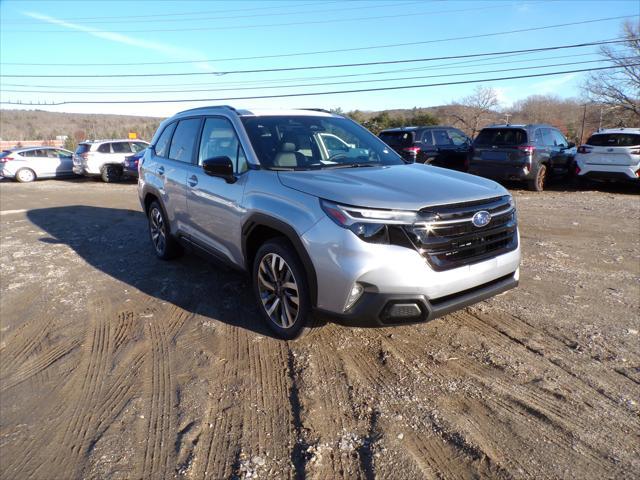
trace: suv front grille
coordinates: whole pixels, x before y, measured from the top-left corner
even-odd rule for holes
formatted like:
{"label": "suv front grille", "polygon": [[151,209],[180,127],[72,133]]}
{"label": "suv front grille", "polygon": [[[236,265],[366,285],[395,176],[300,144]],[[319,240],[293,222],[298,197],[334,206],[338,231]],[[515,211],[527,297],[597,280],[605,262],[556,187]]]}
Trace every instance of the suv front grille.
{"label": "suv front grille", "polygon": [[[434,270],[441,271],[474,263],[517,249],[517,222],[516,213],[508,195],[483,201],[452,205],[433,207],[422,213],[433,219],[423,224],[405,227],[405,231],[415,247],[427,260]],[[472,222],[473,215],[481,211],[489,212],[491,218],[486,226],[476,227]]]}

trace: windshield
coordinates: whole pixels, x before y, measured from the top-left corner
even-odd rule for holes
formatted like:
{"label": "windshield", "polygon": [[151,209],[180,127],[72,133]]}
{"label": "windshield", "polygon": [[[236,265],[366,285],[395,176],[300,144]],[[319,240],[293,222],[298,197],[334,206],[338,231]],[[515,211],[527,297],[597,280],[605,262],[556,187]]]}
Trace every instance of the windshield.
{"label": "windshield", "polygon": [[299,170],[358,167],[382,165],[397,165],[405,163],[398,155],[367,130],[355,123],[344,118],[334,117],[304,116],[276,116],[242,117],[242,121],[262,167],[277,170]]}
{"label": "windshield", "polygon": [[640,134],[614,133],[609,134],[596,134],[590,137],[586,144],[593,146],[624,147],[640,145]]}
{"label": "windshield", "polygon": [[526,130],[514,128],[488,128],[482,130],[473,143],[477,145],[514,146],[521,145],[527,143],[527,135]]}

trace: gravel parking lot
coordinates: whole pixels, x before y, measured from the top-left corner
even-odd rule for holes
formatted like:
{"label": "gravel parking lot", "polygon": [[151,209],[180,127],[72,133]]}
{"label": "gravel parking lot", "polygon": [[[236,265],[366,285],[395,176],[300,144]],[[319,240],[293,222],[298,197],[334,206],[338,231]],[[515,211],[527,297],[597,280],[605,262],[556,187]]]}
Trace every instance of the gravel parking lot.
{"label": "gravel parking lot", "polygon": [[610,187],[577,191],[557,189],[538,194],[513,189],[518,206],[524,255],[519,289],[427,324],[381,329],[357,329],[329,323],[296,343],[272,339],[259,317],[244,276],[189,255],[168,264],[154,258],[133,183],[110,184],[78,179],[29,183],[0,182],[0,469],[2,478],[198,478],[403,478],[639,478],[640,472],[640,198],[637,187]]}

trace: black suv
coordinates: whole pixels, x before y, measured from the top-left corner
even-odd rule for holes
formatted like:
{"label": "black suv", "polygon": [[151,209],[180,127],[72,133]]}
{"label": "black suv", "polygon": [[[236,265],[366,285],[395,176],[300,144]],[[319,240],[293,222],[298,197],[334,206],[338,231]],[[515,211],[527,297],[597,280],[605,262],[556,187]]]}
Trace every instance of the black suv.
{"label": "black suv", "polygon": [[399,128],[387,129],[380,132],[379,137],[405,159],[409,163],[423,163],[463,171],[467,170],[471,144],[471,140],[460,130],[447,126],[439,126],[419,127],[413,126]]}
{"label": "black suv", "polygon": [[473,174],[497,180],[508,180],[525,181],[530,190],[542,191],[548,178],[552,175],[561,174],[567,176],[571,174],[576,153],[575,144],[569,142],[559,130],[549,125],[541,124],[531,124],[529,125],[496,125],[482,129],[473,143],[473,150],[468,171]]}

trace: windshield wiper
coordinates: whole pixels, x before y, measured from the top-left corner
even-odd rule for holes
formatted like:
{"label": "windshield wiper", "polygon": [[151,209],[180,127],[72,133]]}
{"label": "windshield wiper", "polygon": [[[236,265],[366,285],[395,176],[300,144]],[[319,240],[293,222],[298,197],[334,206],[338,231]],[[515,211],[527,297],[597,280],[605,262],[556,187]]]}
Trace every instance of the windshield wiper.
{"label": "windshield wiper", "polygon": [[379,166],[382,164],[378,162],[368,162],[366,163],[355,163],[339,164],[324,166],[323,169],[330,169],[349,168],[370,167]]}

